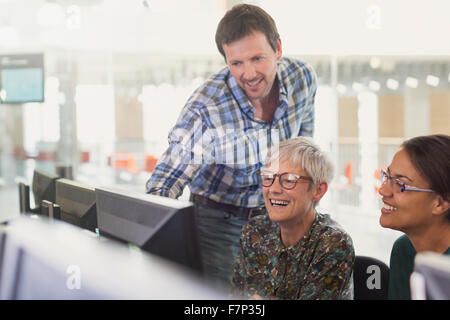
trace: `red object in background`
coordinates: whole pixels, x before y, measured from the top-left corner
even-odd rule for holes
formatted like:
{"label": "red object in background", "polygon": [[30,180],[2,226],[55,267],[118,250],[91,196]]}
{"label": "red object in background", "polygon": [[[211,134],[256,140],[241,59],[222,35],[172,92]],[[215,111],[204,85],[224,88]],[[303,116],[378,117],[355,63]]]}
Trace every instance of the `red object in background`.
{"label": "red object in background", "polygon": [[[374,176],[378,182],[379,181],[381,180],[381,168],[377,168],[379,169],[376,169],[374,173]],[[377,186],[376,185],[374,189],[376,194],[378,194],[380,189],[380,188],[381,187]]]}
{"label": "red object in background", "polygon": [[353,181],[353,166],[351,162],[348,162],[346,166],[345,173],[345,175],[348,181],[348,185],[352,185]]}
{"label": "red object in background", "polygon": [[127,169],[128,165],[129,159],[131,156],[128,152],[122,151],[117,151],[114,156],[113,158],[114,162],[114,167],[116,168],[123,169]]}
{"label": "red object in background", "polygon": [[55,151],[40,151],[36,154],[32,154],[28,152],[22,147],[16,147],[13,151],[13,155],[16,160],[20,160],[33,159],[40,161],[56,161],[57,157],[57,152]]}
{"label": "red object in background", "polygon": [[82,163],[86,163],[90,161],[90,153],[87,151],[82,151],[81,154],[81,161]]}
{"label": "red object in background", "polygon": [[145,165],[144,170],[148,172],[152,172],[154,169],[157,163],[158,159],[152,155],[146,155],[145,160]]}
{"label": "red object in background", "polygon": [[114,162],[114,167],[120,169],[124,169],[134,174],[139,172],[140,170],[137,166],[137,164],[136,159],[134,155],[125,151],[119,151],[117,152],[116,152],[113,158]]}
{"label": "red object in background", "polygon": [[26,150],[22,147],[16,147],[13,152],[14,158],[17,160],[23,160],[27,159],[27,154]]}
{"label": "red object in background", "polygon": [[144,161],[144,168],[138,168],[136,159],[134,155],[125,151],[117,151],[114,156],[108,156],[108,166],[113,166],[118,169],[124,169],[130,172],[135,174],[143,170],[147,172],[152,172],[156,165],[158,160],[155,156],[151,155],[146,155]]}
{"label": "red object in background", "polygon": [[40,151],[39,152],[35,159],[37,160],[44,161],[55,161],[57,157],[57,156],[56,152],[52,152]]}
{"label": "red object in background", "polygon": [[137,166],[136,160],[134,155],[130,154],[127,159],[127,162],[126,169],[130,172],[134,174],[138,173],[140,170]]}

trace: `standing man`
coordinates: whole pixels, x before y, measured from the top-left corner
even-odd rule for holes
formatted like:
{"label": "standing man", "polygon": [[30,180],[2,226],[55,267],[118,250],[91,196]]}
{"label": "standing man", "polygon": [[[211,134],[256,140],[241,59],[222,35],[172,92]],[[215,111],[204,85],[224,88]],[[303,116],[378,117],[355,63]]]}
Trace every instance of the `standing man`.
{"label": "standing man", "polygon": [[264,202],[258,176],[267,152],[272,145],[295,136],[312,136],[314,123],[314,100],[317,86],[315,73],[310,66],[298,60],[282,57],[282,45],[274,20],[260,7],[240,3],[227,12],[218,25],[215,38],[218,49],[228,65],[218,73],[213,75],[193,93],[184,107],[174,127],[169,134],[169,147],[161,157],[147,185],[147,193],[176,198],[181,195],[185,186],[189,185],[192,200],[195,205],[199,240],[202,253],[202,264],[207,279],[228,285],[232,275],[234,261],[239,249],[239,240],[242,227],[250,216],[265,213]]}

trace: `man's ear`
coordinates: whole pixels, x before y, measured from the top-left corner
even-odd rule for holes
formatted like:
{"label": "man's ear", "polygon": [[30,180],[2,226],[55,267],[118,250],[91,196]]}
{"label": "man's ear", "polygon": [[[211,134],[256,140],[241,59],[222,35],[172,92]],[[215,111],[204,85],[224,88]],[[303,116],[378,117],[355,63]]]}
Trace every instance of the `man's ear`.
{"label": "man's ear", "polygon": [[323,196],[324,196],[328,189],[328,185],[327,182],[321,182],[315,186],[315,193],[313,199],[313,201],[317,202],[320,201]]}
{"label": "man's ear", "polygon": [[276,54],[277,60],[280,60],[282,56],[282,48],[281,39],[282,38],[278,37],[276,45]]}

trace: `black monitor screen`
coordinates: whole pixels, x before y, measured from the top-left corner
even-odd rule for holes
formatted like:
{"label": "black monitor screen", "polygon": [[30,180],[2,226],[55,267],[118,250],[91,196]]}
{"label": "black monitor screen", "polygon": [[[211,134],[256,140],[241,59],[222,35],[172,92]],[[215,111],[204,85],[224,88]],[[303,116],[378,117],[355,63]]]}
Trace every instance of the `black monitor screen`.
{"label": "black monitor screen", "polygon": [[35,168],[34,172],[32,185],[32,189],[35,205],[35,209],[39,210],[42,200],[46,200],[54,203],[56,198],[55,183],[58,178],[58,175],[41,170]]}
{"label": "black monitor screen", "polygon": [[98,227],[101,235],[136,245],[144,251],[157,255],[182,265],[200,273],[202,270],[201,266],[200,251],[197,238],[194,210],[194,206],[190,203],[158,196],[121,191],[102,188],[96,188],[98,221]]}
{"label": "black monitor screen", "polygon": [[65,179],[59,179],[56,183],[56,202],[60,207],[61,212],[60,213],[61,220],[88,230],[95,232],[97,227],[96,197],[95,190],[93,187],[71,180]]}
{"label": "black monitor screen", "polygon": [[33,102],[44,102],[44,60],[42,54],[33,54],[31,55],[0,55],[0,103],[7,103],[11,104]]}

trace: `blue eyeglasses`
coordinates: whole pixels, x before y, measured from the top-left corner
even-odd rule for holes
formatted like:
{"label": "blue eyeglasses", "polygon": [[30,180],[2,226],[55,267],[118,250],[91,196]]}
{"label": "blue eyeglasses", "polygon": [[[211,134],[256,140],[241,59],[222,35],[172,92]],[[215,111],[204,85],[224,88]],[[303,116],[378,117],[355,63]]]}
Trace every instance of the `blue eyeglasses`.
{"label": "blue eyeglasses", "polygon": [[381,171],[381,180],[382,184],[384,184],[388,181],[390,181],[390,185],[394,192],[399,193],[397,192],[412,191],[431,192],[435,192],[434,190],[430,189],[416,188],[418,187],[409,186],[398,178],[394,178],[389,175],[386,171],[382,170]]}

